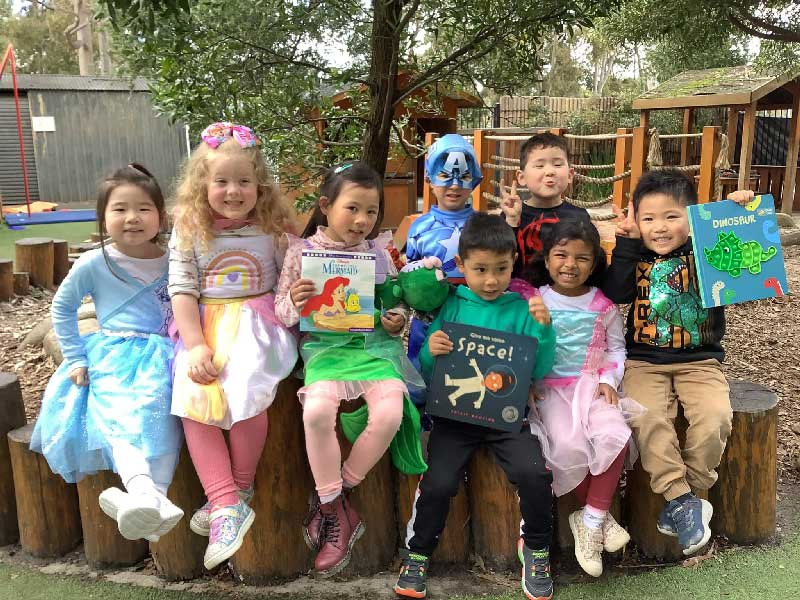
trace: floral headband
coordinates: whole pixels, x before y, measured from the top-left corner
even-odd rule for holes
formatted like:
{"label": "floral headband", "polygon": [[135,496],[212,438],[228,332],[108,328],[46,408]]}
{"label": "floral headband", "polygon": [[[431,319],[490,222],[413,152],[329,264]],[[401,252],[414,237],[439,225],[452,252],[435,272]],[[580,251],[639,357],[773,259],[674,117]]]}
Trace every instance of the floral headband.
{"label": "floral headband", "polygon": [[216,122],[205,128],[201,134],[201,138],[210,148],[215,149],[230,138],[234,139],[243,148],[248,148],[260,145],[261,143],[251,128],[229,122]]}

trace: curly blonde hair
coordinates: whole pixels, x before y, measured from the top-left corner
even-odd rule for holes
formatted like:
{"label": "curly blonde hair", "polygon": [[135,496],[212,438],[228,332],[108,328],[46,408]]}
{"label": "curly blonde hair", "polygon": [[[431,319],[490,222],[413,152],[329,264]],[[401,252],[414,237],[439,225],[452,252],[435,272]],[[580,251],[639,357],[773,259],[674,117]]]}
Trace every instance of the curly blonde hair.
{"label": "curly blonde hair", "polygon": [[228,139],[214,150],[204,142],[196,148],[185,162],[175,196],[176,203],[174,217],[174,223],[179,241],[178,246],[181,251],[188,251],[193,248],[195,240],[199,240],[201,251],[206,252],[214,235],[212,210],[208,202],[207,183],[210,159],[220,156],[231,156],[240,153],[248,157],[252,162],[258,187],[258,196],[253,212],[253,220],[266,233],[279,235],[287,231],[292,232],[294,228],[292,213],[286,200],[277,183],[271,175],[263,155],[257,147],[242,148],[236,140]]}

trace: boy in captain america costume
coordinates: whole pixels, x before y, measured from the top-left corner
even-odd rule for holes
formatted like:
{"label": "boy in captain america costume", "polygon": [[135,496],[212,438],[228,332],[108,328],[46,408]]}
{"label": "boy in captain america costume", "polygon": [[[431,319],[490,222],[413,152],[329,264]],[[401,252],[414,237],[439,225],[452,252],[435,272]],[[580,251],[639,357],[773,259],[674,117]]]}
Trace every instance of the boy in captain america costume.
{"label": "boy in captain america costume", "polygon": [[[436,200],[429,212],[418,217],[410,227],[406,247],[407,262],[411,262],[434,256],[440,259],[445,276],[454,284],[463,283],[463,275],[458,271],[455,261],[462,229],[474,212],[472,206],[468,204],[472,191],[481,183],[482,175],[473,147],[459,134],[446,134],[440,138],[429,148],[425,162],[426,181],[430,184],[432,193]],[[430,319],[419,318],[417,314],[411,321],[408,345],[408,357],[419,370],[418,354],[425,337]],[[417,406],[423,406],[425,402],[424,391],[412,391],[411,396]]]}
{"label": "boy in captain america costume", "polygon": [[448,134],[437,140],[429,149],[425,162],[426,180],[430,185],[437,204],[431,207],[430,211],[416,219],[409,229],[406,251],[407,261],[412,262],[428,257],[438,257],[442,262],[442,268],[448,279],[463,280],[455,265],[454,257],[457,253],[460,232],[473,213],[472,207],[467,204],[473,191],[483,179],[472,145],[458,134]]}

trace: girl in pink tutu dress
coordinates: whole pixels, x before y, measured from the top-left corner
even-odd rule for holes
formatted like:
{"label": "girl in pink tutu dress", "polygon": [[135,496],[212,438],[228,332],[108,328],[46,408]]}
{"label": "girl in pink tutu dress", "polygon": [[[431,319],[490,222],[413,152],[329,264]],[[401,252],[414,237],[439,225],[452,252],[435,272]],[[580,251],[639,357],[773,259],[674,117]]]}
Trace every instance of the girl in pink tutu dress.
{"label": "girl in pink tutu dress", "polygon": [[616,306],[593,283],[601,281],[607,260],[597,231],[592,224],[576,220],[564,220],[553,227],[543,239],[544,247],[538,260],[531,265],[528,277],[536,286],[549,310],[556,333],[556,356],[554,369],[542,381],[537,391],[538,398],[529,419],[533,433],[540,438],[547,463],[553,474],[553,491],[557,497],[574,491],[584,507],[568,516],[575,541],[575,554],[580,565],[589,575],[598,576],[602,573],[601,551],[617,551],[630,540],[629,535],[608,512],[630,447],[635,452],[626,420],[643,410],[629,399],[620,397],[618,390],[624,370],[625,350],[623,322]]}

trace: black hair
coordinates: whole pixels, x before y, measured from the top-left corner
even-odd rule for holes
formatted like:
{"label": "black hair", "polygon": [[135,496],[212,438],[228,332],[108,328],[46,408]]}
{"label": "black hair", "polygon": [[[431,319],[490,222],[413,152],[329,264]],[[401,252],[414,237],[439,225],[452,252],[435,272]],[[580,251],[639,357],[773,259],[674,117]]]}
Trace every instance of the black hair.
{"label": "black hair", "polygon": [[[162,231],[165,227],[167,220],[163,193],[156,179],[148,169],[142,165],[134,162],[118,169],[104,179],[99,185],[96,203],[96,210],[98,229],[100,236],[100,246],[107,266],[117,278],[122,279],[111,266],[105,247],[107,233],[105,225],[105,212],[111,195],[114,190],[124,185],[135,185],[145,192],[152,201],[158,212]],[[154,242],[159,242],[160,232],[149,241]]]}
{"label": "black hair", "polygon": [[663,194],[672,198],[682,206],[695,205],[698,201],[698,196],[694,183],[680,171],[667,169],[663,170],[648,171],[639,179],[633,192],[632,199],[634,210],[638,215],[639,205],[644,197],[653,194]]}
{"label": "black hair", "polygon": [[[362,162],[349,162],[327,170],[321,183],[319,197],[327,197],[329,206],[334,203],[346,183],[351,183],[364,188],[377,190],[379,194],[379,209],[375,227],[368,237],[374,237],[378,232],[383,219],[384,211],[384,198],[383,181],[380,175],[370,166]],[[305,238],[312,236],[319,226],[327,226],[327,216],[322,212],[318,199],[314,210],[301,236]]]}
{"label": "black hair", "polygon": [[503,216],[489,214],[485,212],[475,212],[466,223],[460,235],[458,250],[459,256],[462,261],[466,259],[472,250],[485,250],[500,254],[510,254],[514,256],[517,251],[517,242],[513,230],[506,222]]}
{"label": "black hair", "polygon": [[523,143],[520,149],[520,169],[524,170],[531,152],[536,149],[557,148],[563,150],[569,165],[569,148],[568,143],[565,137],[548,132],[535,134]]}
{"label": "black hair", "polygon": [[542,232],[541,238],[543,246],[523,272],[523,278],[537,287],[554,283],[545,264],[545,260],[553,248],[572,240],[580,240],[584,242],[592,249],[593,259],[593,268],[585,283],[586,285],[598,287],[602,284],[607,266],[607,259],[605,251],[602,247],[599,232],[593,224],[584,219],[570,218],[564,218]]}

